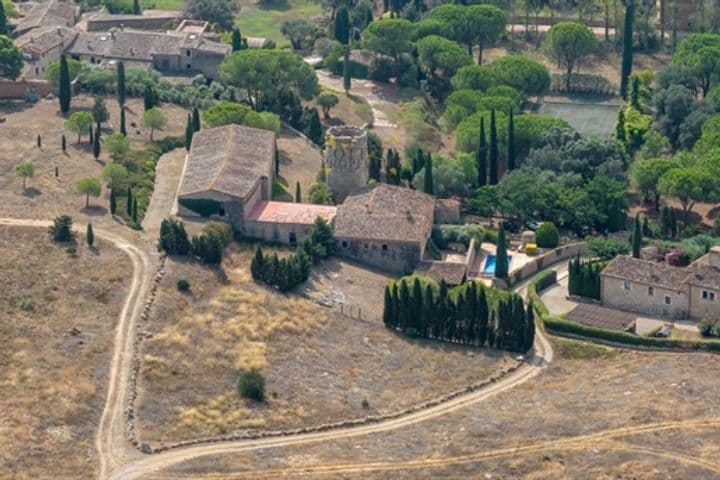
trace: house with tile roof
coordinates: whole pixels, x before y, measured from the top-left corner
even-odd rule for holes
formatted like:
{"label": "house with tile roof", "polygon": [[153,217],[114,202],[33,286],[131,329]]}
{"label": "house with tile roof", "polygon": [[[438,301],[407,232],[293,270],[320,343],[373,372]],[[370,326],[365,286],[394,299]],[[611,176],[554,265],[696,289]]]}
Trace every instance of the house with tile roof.
{"label": "house with tile roof", "polygon": [[60,59],[60,57],[68,46],[74,41],[78,34],[75,29],[64,26],[46,26],[31,30],[15,39],[14,43],[22,50],[25,56],[24,78],[44,78],[45,71],[49,64]]}
{"label": "house with tile roof", "polygon": [[76,23],[81,11],[80,6],[70,2],[63,2],[59,0],[50,0],[43,3],[37,3],[26,9],[20,9],[24,14],[22,18],[18,21],[13,32],[13,36],[19,37],[35,29],[42,27],[73,27]]}
{"label": "house with tile roof", "polygon": [[715,246],[706,255],[686,267],[675,267],[663,262],[659,262],[622,255],[615,258],[601,273],[601,298],[603,305],[614,308],[644,314],[679,319],[687,318],[700,319],[705,317],[720,318],[720,247]]}

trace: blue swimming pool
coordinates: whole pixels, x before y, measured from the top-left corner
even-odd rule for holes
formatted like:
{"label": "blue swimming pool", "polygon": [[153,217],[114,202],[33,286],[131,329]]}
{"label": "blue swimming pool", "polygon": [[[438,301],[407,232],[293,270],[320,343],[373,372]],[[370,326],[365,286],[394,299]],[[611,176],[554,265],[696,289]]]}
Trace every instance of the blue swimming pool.
{"label": "blue swimming pool", "polygon": [[[484,269],[482,274],[489,275],[494,275],[496,266],[496,255],[489,255],[486,260]],[[512,256],[508,256],[508,267],[510,267],[512,259]]]}

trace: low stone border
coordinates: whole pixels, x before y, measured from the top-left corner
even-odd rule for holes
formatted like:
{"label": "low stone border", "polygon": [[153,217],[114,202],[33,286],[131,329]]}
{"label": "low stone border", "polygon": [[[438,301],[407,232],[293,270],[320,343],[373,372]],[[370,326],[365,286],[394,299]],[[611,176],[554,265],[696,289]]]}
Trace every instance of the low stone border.
{"label": "low stone border", "polygon": [[700,353],[720,355],[720,353],[714,351],[689,348],[676,348],[657,346],[636,345],[625,343],[612,341],[589,336],[585,336],[566,332],[557,331],[545,325],[546,332],[554,336],[564,338],[592,343],[620,349],[648,352],[659,352],[679,354],[696,353]]}

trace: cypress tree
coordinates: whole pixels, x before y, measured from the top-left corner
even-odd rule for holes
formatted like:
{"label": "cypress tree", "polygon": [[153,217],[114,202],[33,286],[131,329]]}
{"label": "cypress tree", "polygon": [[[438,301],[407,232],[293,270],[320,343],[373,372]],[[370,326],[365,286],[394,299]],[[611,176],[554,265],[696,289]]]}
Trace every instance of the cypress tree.
{"label": "cypress tree", "polygon": [[652,232],[649,224],[649,220],[647,216],[645,216],[644,218],[643,216],[642,230],[643,236],[648,238],[652,237]]}
{"label": "cypress tree", "polygon": [[188,152],[191,147],[192,140],[194,132],[191,115],[188,113],[186,122],[185,133],[185,147]]}
{"label": "cypress tree", "polygon": [[535,326],[534,309],[532,300],[528,303],[527,308],[523,336],[523,343],[522,347],[525,352],[529,351],[532,347],[534,343],[535,333]]}
{"label": "cypress tree", "polygon": [[126,212],[127,214],[131,219],[132,215],[133,201],[131,189],[128,186],[126,201],[127,199],[126,206]]}
{"label": "cypress tree", "polygon": [[39,150],[42,146],[42,141],[41,136],[42,135],[38,134],[36,140],[37,147]]}
{"label": "cypress tree", "polygon": [[251,275],[254,280],[263,280],[262,275],[264,271],[264,256],[262,250],[260,246],[258,246],[250,266],[251,271]]}
{"label": "cypress tree", "polygon": [[368,166],[368,174],[369,180],[373,180],[379,183],[380,179],[380,169],[381,171],[380,159],[375,155],[370,155]]}
{"label": "cypress tree", "polygon": [[318,173],[316,177],[317,182],[322,183],[326,183],[327,179],[326,170],[324,159],[322,160],[321,161],[321,166]]}
{"label": "cypress tree", "polygon": [[421,337],[427,338],[429,334],[429,328],[433,321],[435,316],[435,309],[434,296],[433,291],[431,285],[428,284],[426,287],[424,296],[423,301],[423,307],[422,312],[423,318],[421,331]]}
{"label": "cypress tree", "polygon": [[110,196],[110,211],[112,215],[115,215],[117,208],[117,204],[116,197],[114,189],[111,189]]}
{"label": "cypress tree", "polygon": [[122,61],[117,64],[117,96],[118,102],[121,108],[121,115],[125,104],[126,98],[125,72],[124,64]]}
{"label": "cypress tree", "polygon": [[201,127],[201,121],[199,111],[197,107],[194,107],[192,113],[192,122],[193,128],[195,132],[200,131]]}
{"label": "cypress tree", "polygon": [[515,140],[514,129],[514,120],[513,109],[511,108],[509,113],[508,134],[508,149],[507,170],[508,172],[514,170],[516,167]]}
{"label": "cypress tree", "polygon": [[86,241],[88,246],[92,247],[94,243],[94,234],[91,223],[88,223],[86,231]]}
{"label": "cypress tree", "polygon": [[59,169],[56,165],[55,170],[55,177],[58,178],[59,176]]}
{"label": "cypress tree", "polygon": [[448,287],[444,279],[441,279],[438,297],[436,304],[435,315],[433,318],[433,337],[439,339],[443,338],[444,332],[445,318],[447,314],[447,307]]}
{"label": "cypress tree", "polygon": [[625,114],[624,109],[621,108],[618,114],[618,119],[617,119],[615,136],[617,141],[623,144],[627,144],[627,139],[625,127]]}
{"label": "cypress tree", "polygon": [[120,109],[120,132],[123,136],[127,136],[125,113],[124,107]]}
{"label": "cypress tree", "polygon": [[478,186],[481,187],[487,185],[488,176],[487,173],[487,141],[485,131],[484,116],[481,116],[480,121],[479,146],[476,157],[476,162],[478,173]]}
{"label": "cypress tree", "polygon": [[632,76],[631,93],[631,106],[636,110],[640,111],[641,107],[639,98],[640,92],[640,82],[638,76]]}
{"label": "cypress tree", "polygon": [[3,2],[1,0],[0,2],[0,35],[8,35],[8,37],[10,33],[8,27],[7,17],[4,8]]}
{"label": "cypress tree", "polygon": [[397,283],[393,284],[392,297],[392,327],[397,328],[399,324],[400,320],[400,297]]}
{"label": "cypress tree", "polygon": [[477,315],[478,297],[477,286],[475,282],[470,282],[466,300],[466,310],[465,319],[466,323],[464,337],[465,343],[475,345],[477,338]]}
{"label": "cypress tree", "polygon": [[91,125],[89,128],[89,144],[93,145],[94,144],[94,140],[93,129]]}
{"label": "cypress tree", "polygon": [[383,321],[386,327],[392,327],[392,296],[390,288],[387,284],[385,287],[384,296]]}
{"label": "cypress tree", "polygon": [[676,219],[674,210],[671,208],[669,208],[670,229],[671,237],[673,239],[677,237],[678,230],[677,227],[677,221]]}
{"label": "cypress tree", "polygon": [[141,14],[141,10],[139,2],[139,0],[133,0],[133,4],[132,11],[133,14],[137,15]]}
{"label": "cypress tree", "polygon": [[478,294],[477,307],[477,329],[476,338],[478,346],[484,346],[487,338],[489,309],[485,288],[481,287]]}
{"label": "cypress tree", "polygon": [[60,108],[63,115],[65,115],[69,112],[71,100],[71,90],[69,69],[65,55],[62,55],[60,59],[59,85],[58,96]]}
{"label": "cypress tree", "polygon": [[132,210],[132,220],[134,224],[138,224],[138,206],[137,199],[135,198],[133,199]]}
{"label": "cypress tree", "polygon": [[623,46],[621,72],[621,81],[620,92],[623,99],[627,99],[627,94],[629,78],[632,71],[633,57],[633,27],[635,11],[635,0],[625,0],[626,8],[623,35]]}
{"label": "cypress tree", "polygon": [[424,184],[423,191],[430,195],[434,195],[435,192],[434,187],[433,169],[431,155],[432,154],[428,154],[425,158],[425,164],[424,171],[425,169],[424,178]]}
{"label": "cypress tree", "polygon": [[144,110],[146,111],[151,109],[156,106],[156,95],[153,87],[149,84],[147,84],[144,91]]}
{"label": "cypress tree", "polygon": [[415,330],[417,336],[422,330],[422,309],[424,304],[423,299],[423,294],[420,281],[416,276],[413,283],[412,300],[412,314],[411,325]]}
{"label": "cypress tree", "polygon": [[301,187],[299,181],[296,182],[295,197],[295,202],[298,203],[302,203]]}
{"label": "cypress tree", "polygon": [[336,40],[342,44],[347,45],[349,42],[350,28],[350,24],[348,11],[346,7],[342,7],[337,10],[334,23],[334,36]]}
{"label": "cypress tree", "polygon": [[63,133],[61,136],[61,148],[63,153],[66,153],[66,148],[67,144],[65,135]]}
{"label": "cypress tree", "polygon": [[309,109],[309,115],[307,127],[307,134],[308,138],[316,144],[322,146],[324,142],[324,135],[320,119],[318,112],[316,108]]}
{"label": "cypress tree", "polygon": [[280,162],[279,151],[276,144],[274,159],[274,173],[277,178],[279,175]]}
{"label": "cypress tree", "polygon": [[410,293],[407,283],[404,278],[400,283],[400,289],[399,291],[400,295],[399,304],[399,328],[403,331],[410,326],[411,318]]}
{"label": "cypress tree", "polygon": [[95,135],[94,139],[93,140],[93,154],[95,159],[98,160],[100,155],[100,135],[99,130],[98,130]]}
{"label": "cypress tree", "polygon": [[232,52],[236,52],[243,49],[243,45],[242,38],[240,31],[237,27],[234,27],[232,31],[231,42],[232,48]]}
{"label": "cypress tree", "polygon": [[642,241],[642,232],[640,219],[638,213],[635,219],[634,228],[632,236],[632,256],[635,258],[640,258],[641,249]]}
{"label": "cypress tree", "polygon": [[496,257],[495,277],[503,279],[507,277],[508,273],[508,262],[507,247],[504,228],[501,223],[498,234]]}
{"label": "cypress tree", "polygon": [[349,51],[346,49],[343,62],[343,87],[346,94],[349,94],[351,87],[351,76],[349,60]]}
{"label": "cypress tree", "polygon": [[498,151],[497,134],[495,114],[495,110],[491,109],[490,126],[490,136],[489,159],[489,185],[495,185],[498,183]]}

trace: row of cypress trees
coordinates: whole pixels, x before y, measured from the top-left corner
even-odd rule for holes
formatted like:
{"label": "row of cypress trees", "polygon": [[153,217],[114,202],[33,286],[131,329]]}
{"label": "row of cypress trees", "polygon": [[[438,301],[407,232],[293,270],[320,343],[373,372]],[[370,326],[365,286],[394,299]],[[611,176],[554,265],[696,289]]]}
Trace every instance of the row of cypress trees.
{"label": "row of cypress trees", "polygon": [[526,352],[531,348],[534,341],[535,329],[532,304],[526,309],[521,297],[515,294],[500,296],[495,303],[488,298],[489,288],[475,282],[458,287],[456,292],[451,292],[444,280],[440,284],[436,295],[433,283],[420,281],[417,276],[409,280],[404,278],[397,282],[391,282],[385,287],[383,319],[385,325],[389,328],[400,331],[411,337],[419,337],[481,347],[485,346],[519,352]]}
{"label": "row of cypress trees", "polygon": [[[480,128],[478,149],[476,153],[476,164],[478,175],[477,183],[479,187],[497,184],[500,176],[499,165],[499,160],[498,141],[495,110],[493,108],[490,113],[489,138],[489,144],[486,134],[484,117],[480,117]],[[508,125],[507,168],[508,173],[516,168],[515,136],[514,131],[514,113],[511,107],[509,114]]]}
{"label": "row of cypress trees", "polygon": [[224,247],[224,242],[220,235],[214,231],[206,231],[189,239],[186,231],[183,222],[172,218],[167,218],[161,222],[159,244],[159,248],[164,251],[169,255],[194,255],[200,258],[204,263],[213,264],[217,264],[221,263]]}
{"label": "row of cypress trees", "polygon": [[606,262],[594,261],[584,262],[578,257],[569,261],[568,291],[570,295],[575,295],[599,300],[601,297],[601,280],[600,273],[606,265]]}

